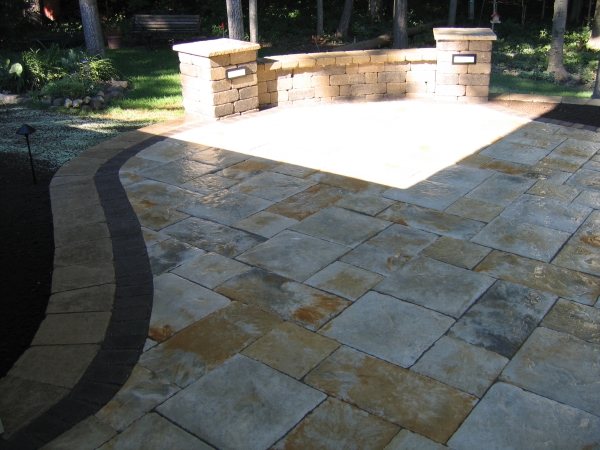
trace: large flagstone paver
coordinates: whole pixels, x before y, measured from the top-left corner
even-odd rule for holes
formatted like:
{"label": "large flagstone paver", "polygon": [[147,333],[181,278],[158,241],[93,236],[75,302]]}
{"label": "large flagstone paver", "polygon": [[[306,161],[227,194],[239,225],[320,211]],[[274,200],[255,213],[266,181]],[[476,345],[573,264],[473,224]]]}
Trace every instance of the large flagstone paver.
{"label": "large flagstone paver", "polygon": [[137,215],[141,225],[152,230],[158,231],[167,226],[180,221],[190,216],[180,212],[174,208],[162,205],[156,205],[158,206],[149,207],[138,213]]}
{"label": "large flagstone paver", "polygon": [[362,192],[360,192],[344,198],[335,204],[337,206],[368,215],[374,216],[395,203],[395,201],[381,197],[382,196]]}
{"label": "large flagstone paver", "polygon": [[302,233],[349,247],[355,247],[364,241],[370,238],[392,224],[383,220],[371,217],[341,208],[335,206],[331,206],[322,210],[294,225],[289,229]]}
{"label": "large flagstone paver", "polygon": [[442,450],[447,448],[447,447],[417,434],[411,432],[403,428],[385,448],[384,450]]}
{"label": "large flagstone paver", "polygon": [[326,398],[324,394],[247,357],[237,355],[200,379],[157,408],[158,412],[218,448],[246,450],[265,449],[275,443],[307,414]]}
{"label": "large flagstone paver", "polygon": [[145,416],[102,446],[98,450],[135,450],[140,448],[140,444],[143,443],[144,449],[151,450],[175,449],[204,450],[213,450],[211,447],[159,415],[152,413]]}
{"label": "large flagstone paver", "polygon": [[569,245],[565,245],[558,255],[554,259],[552,263],[562,267],[575,270],[592,275],[600,276],[600,253],[597,249],[593,249]]}
{"label": "large flagstone paver", "polygon": [[480,200],[504,206],[508,206],[535,183],[535,180],[521,176],[504,174],[495,174],[466,195],[466,197]]}
{"label": "large flagstone paver", "polygon": [[89,416],[88,418],[79,423],[63,434],[42,447],[43,450],[69,450],[73,449],[86,450],[94,450],[115,436],[117,433],[113,428],[101,421],[94,416]]}
{"label": "large flagstone paver", "polygon": [[349,251],[348,247],[292,231],[284,231],[271,239],[238,256],[237,259],[248,264],[266,269],[283,276],[302,282]]}
{"label": "large flagstone paver", "polygon": [[274,202],[279,202],[306,189],[311,186],[317,184],[316,181],[308,180],[273,172],[264,172],[256,176],[248,179],[242,182],[230,190],[233,192],[238,192],[258,197]]}
{"label": "large flagstone paver", "polygon": [[567,182],[567,184],[575,187],[582,190],[588,190],[597,192],[600,191],[600,180],[598,176],[598,172],[584,169],[579,169]]}
{"label": "large flagstone paver", "polygon": [[341,258],[342,262],[348,263],[385,276],[389,275],[397,270],[435,240],[437,236],[431,233],[413,229],[407,226],[394,224],[359,246]]}
{"label": "large flagstone paver", "polygon": [[498,205],[480,200],[463,197],[458,200],[447,208],[445,211],[446,213],[482,222],[490,222],[504,210],[503,206]]}
{"label": "large flagstone paver", "polygon": [[141,176],[173,185],[178,185],[186,182],[190,180],[218,170],[218,167],[189,160],[185,159],[173,161],[158,166],[142,170],[137,172]]}
{"label": "large flagstone paver", "polygon": [[89,312],[58,314],[49,314],[42,322],[32,342],[32,345],[58,345],[81,344],[94,344],[103,342],[105,331],[111,317],[111,312]]}
{"label": "large flagstone paver", "polygon": [[275,167],[281,163],[263,158],[254,157],[249,159],[248,159],[230,166],[216,173],[216,175],[232,179],[238,181],[243,181]]}
{"label": "large flagstone paver", "polygon": [[210,289],[213,289],[228,280],[250,269],[250,267],[246,265],[234,260],[215,253],[207,253],[194,259],[187,263],[176,268],[171,272]]}
{"label": "large flagstone paver", "polygon": [[409,367],[438,339],[454,324],[454,320],[448,317],[430,310],[401,301],[391,297],[373,292],[369,292],[321,329],[321,333],[344,344],[403,367]]}
{"label": "large flagstone paver", "polygon": [[96,413],[96,417],[113,428],[118,431],[122,431],[137,420],[170,397],[177,393],[181,389],[147,369],[140,366],[136,365],[133,370],[130,377],[120,390],[101,410]]}
{"label": "large flagstone paver", "polygon": [[398,427],[339,400],[330,397],[320,405],[273,447],[273,450],[299,450],[310,449],[337,450],[342,448],[349,450],[378,450],[384,447],[398,431]]}
{"label": "large flagstone paver", "polygon": [[233,224],[233,227],[259,235],[266,238],[270,238],[299,222],[294,219],[264,211],[261,211],[257,213]]}
{"label": "large flagstone paver", "polygon": [[339,398],[377,416],[441,443],[445,443],[469,413],[477,401],[475,397],[428,378],[347,347],[341,347],[306,376],[305,380],[308,384]]}
{"label": "large flagstone paver", "polygon": [[468,269],[475,267],[491,250],[488,248],[470,242],[443,236],[436,241],[424,250],[421,254],[430,258],[436,259],[440,261]]}
{"label": "large flagstone paver", "polygon": [[[496,159],[504,160],[527,164],[535,164],[551,152],[553,148],[552,146],[541,147],[533,146],[520,142],[512,142],[507,140],[503,140],[488,147],[481,152],[482,155],[490,156]],[[556,146],[557,142],[552,144]]]}
{"label": "large flagstone paver", "polygon": [[300,379],[339,347],[339,343],[326,337],[316,334],[289,322],[283,322],[275,328],[245,349],[242,353],[294,378]]}
{"label": "large flagstone paver", "polygon": [[181,188],[201,194],[206,195],[225,190],[239,183],[238,181],[212,174],[208,174],[191,180],[181,185]]}
{"label": "large flagstone paver", "polygon": [[572,237],[569,241],[569,243],[575,246],[584,247],[594,251],[600,250],[600,211],[593,211],[576,233]]}
{"label": "large flagstone paver", "polygon": [[543,320],[542,326],[558,331],[569,334],[583,340],[600,345],[600,309],[586,306],[576,302],[568,301],[564,299],[559,299]]}
{"label": "large flagstone paver", "polygon": [[493,171],[478,168],[465,165],[456,164],[447,167],[437,172],[428,178],[428,180],[469,190],[474,188],[493,175]]}
{"label": "large flagstone paver", "polygon": [[217,311],[192,325],[144,353],[140,359],[140,364],[177,385],[183,387],[188,385],[236,354],[249,344],[263,335],[279,324],[281,320],[256,308],[233,302],[228,306]]}
{"label": "large flagstone paver", "polygon": [[165,273],[154,278],[154,294],[149,333],[149,337],[155,341],[161,342],[177,332],[205,317],[217,310],[229,305],[230,301],[226,298],[197,284],[170,273]]}
{"label": "large flagstone paver", "polygon": [[540,327],[534,331],[502,373],[501,380],[543,396],[580,409],[596,415],[600,415],[600,383],[598,383],[598,368],[600,364],[600,345],[587,342],[566,334]]}
{"label": "large flagstone paver", "polygon": [[300,178],[305,178],[310,175],[316,172],[317,170],[312,168],[288,163],[284,163],[275,167],[270,171]]}
{"label": "large flagstone paver", "polygon": [[383,280],[382,276],[355,266],[338,261],[336,261],[308,279],[304,282],[309,285],[345,298],[354,301],[363,295],[376,284]]}
{"label": "large flagstone paver", "polygon": [[580,190],[573,187],[555,183],[545,180],[540,180],[527,191],[527,194],[536,195],[542,197],[551,198],[567,202],[571,202],[577,197],[580,192]]}
{"label": "large flagstone paver", "polygon": [[228,257],[234,257],[262,242],[262,238],[209,221],[201,219],[195,217],[191,217],[168,227],[162,230],[166,234],[205,250],[215,252]]}
{"label": "large flagstone paver", "polygon": [[178,206],[178,210],[187,214],[219,223],[225,225],[230,225],[270,206],[273,202],[241,193],[234,193],[230,191],[223,191],[204,196],[192,202]]}
{"label": "large flagstone paver", "polygon": [[468,188],[459,187],[448,184],[426,180],[416,184],[406,189],[393,188],[383,193],[384,197],[397,201],[405,202],[440,211],[442,211],[461,197],[468,192]]}
{"label": "large flagstone paver", "polygon": [[202,197],[201,195],[166,183],[149,180],[145,180],[125,187],[128,196],[171,207],[175,207],[187,201],[193,201]]}
{"label": "large flagstone paver", "polygon": [[148,256],[152,272],[155,276],[168,271],[192,259],[204,254],[206,252],[198,248],[175,239],[166,239],[152,246],[148,250]]}
{"label": "large flagstone paver", "polygon": [[433,233],[465,240],[471,238],[484,227],[484,223],[468,219],[438,211],[409,204],[403,203],[397,203],[376,216],[379,218],[395,222],[407,226]]}
{"label": "large flagstone paver", "polygon": [[334,316],[338,314],[351,303],[340,297],[313,288],[273,273],[258,269],[252,269],[230,280],[219,287],[216,292],[238,301],[246,303],[278,316],[314,331],[320,328]]}
{"label": "large flagstone paver", "polygon": [[353,193],[353,191],[344,188],[322,184],[317,184],[266,209],[266,211],[288,217],[297,220],[302,220]]}
{"label": "large flagstone paver", "polygon": [[501,217],[516,219],[523,222],[534,224],[571,233],[575,232],[593,210],[582,205],[574,204],[554,199],[540,197],[524,194],[502,212]]}
{"label": "large flagstone paver", "polygon": [[419,256],[409,262],[396,272],[374,287],[378,291],[425,307],[456,318],[460,317],[494,282],[493,278],[425,257]]}
{"label": "large flagstone paver", "polygon": [[545,262],[550,262],[563,245],[570,237],[569,233],[538,225],[523,222],[517,219],[499,216],[491,222],[472,238],[472,242],[512,253]]}
{"label": "large flagstone paver", "polygon": [[188,156],[189,159],[222,168],[225,168],[251,158],[251,156],[246,154],[217,148],[210,148],[203,151],[193,153]]}
{"label": "large flagstone paver", "polygon": [[136,155],[137,157],[154,161],[161,163],[165,163],[181,159],[185,157],[189,157],[190,154],[193,154],[193,150],[188,147],[185,143],[177,140],[170,139],[166,139],[148,147]]}
{"label": "large flagstone paver", "polygon": [[109,311],[112,307],[115,290],[115,284],[104,285],[69,291],[62,292],[54,294],[50,297],[46,314],[59,313],[78,312]]}
{"label": "large flagstone paver", "polygon": [[555,302],[558,297],[522,286],[516,284],[498,281],[479,301],[468,310],[465,314],[450,330],[448,335],[482,347],[506,357],[511,358],[522,345]]}
{"label": "large flagstone paver", "polygon": [[600,418],[588,413],[529,392],[508,384],[499,383],[494,385],[473,411],[448,443],[452,449],[463,450],[548,449],[586,449],[596,447],[600,439]]}
{"label": "large flagstone paver", "polygon": [[434,346],[427,351],[411,369],[416,372],[437,380],[481,398],[510,360],[495,353],[467,343],[461,340],[451,338],[444,336],[436,342]]}
{"label": "large flagstone paver", "polygon": [[572,202],[585,205],[591,207],[595,209],[600,209],[600,191],[583,190]]}
{"label": "large flagstone paver", "polygon": [[557,266],[521,257],[513,254],[497,251],[492,251],[474,270],[500,279],[570,299],[588,305],[594,305],[600,295],[600,278]]}

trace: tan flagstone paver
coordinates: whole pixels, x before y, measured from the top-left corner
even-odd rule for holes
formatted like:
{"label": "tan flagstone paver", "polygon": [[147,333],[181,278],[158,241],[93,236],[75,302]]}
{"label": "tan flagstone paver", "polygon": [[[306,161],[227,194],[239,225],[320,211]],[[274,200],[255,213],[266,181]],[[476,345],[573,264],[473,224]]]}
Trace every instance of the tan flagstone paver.
{"label": "tan flagstone paver", "polygon": [[568,301],[564,299],[559,299],[543,320],[542,326],[558,331],[569,334],[583,340],[600,345],[600,309],[586,306],[576,302]]}

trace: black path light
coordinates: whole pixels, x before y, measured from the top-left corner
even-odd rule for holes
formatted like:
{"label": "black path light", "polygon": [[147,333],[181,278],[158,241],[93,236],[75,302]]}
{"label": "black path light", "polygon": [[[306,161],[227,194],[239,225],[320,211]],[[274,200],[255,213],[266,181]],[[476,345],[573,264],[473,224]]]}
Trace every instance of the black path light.
{"label": "black path light", "polygon": [[17,135],[25,135],[28,148],[29,155],[31,168],[34,182],[34,184],[37,184],[34,168],[32,155],[30,147],[29,136],[37,130],[27,124],[23,124],[16,132]]}

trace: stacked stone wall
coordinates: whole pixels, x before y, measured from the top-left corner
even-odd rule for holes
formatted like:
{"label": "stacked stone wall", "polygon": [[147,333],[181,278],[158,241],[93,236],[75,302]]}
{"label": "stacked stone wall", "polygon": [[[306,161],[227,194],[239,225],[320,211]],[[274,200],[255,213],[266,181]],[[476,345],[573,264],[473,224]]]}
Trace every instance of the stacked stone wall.
{"label": "stacked stone wall", "polygon": [[263,107],[300,105],[310,103],[320,103],[385,100],[386,99],[434,97],[436,85],[436,48],[425,48],[423,49],[355,51],[272,56],[258,59],[257,69],[259,106]]}

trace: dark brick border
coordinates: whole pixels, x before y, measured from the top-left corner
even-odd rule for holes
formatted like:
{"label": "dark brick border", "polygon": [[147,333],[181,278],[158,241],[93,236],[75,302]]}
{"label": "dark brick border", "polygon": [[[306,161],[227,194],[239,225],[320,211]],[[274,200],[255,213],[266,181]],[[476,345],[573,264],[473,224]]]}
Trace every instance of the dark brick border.
{"label": "dark brick border", "polygon": [[159,135],[145,140],[122,151],[105,162],[95,174],[94,181],[105,215],[111,238],[116,281],[116,287],[111,319],[99,351],[71,392],[9,440],[0,439],[0,449],[31,450],[41,447],[100,410],[121,388],[128,379],[142,352],[148,333],[153,300],[153,278],[146,248],[139,222],[119,178],[119,171],[123,164],[142,150],[167,138]]}

